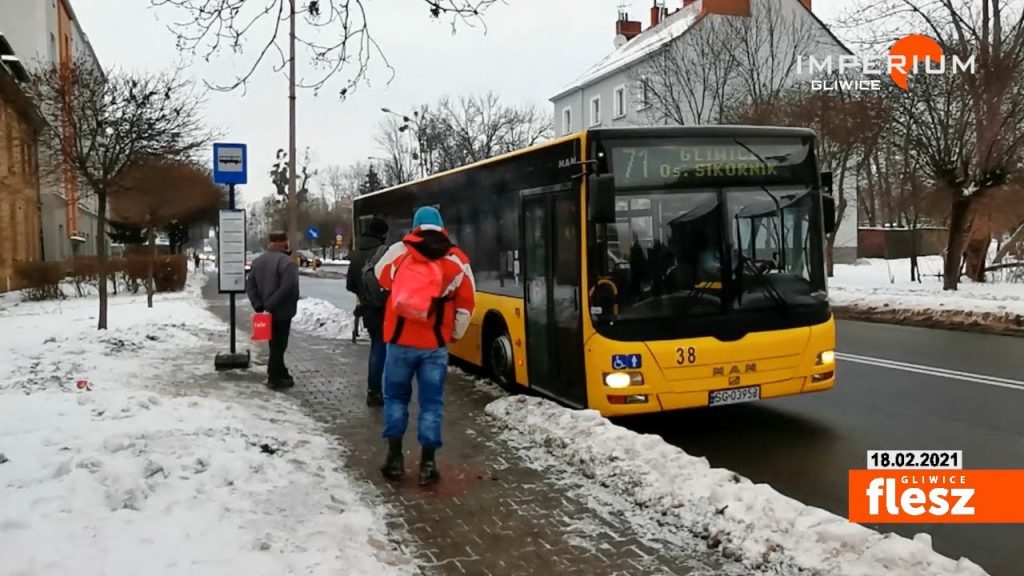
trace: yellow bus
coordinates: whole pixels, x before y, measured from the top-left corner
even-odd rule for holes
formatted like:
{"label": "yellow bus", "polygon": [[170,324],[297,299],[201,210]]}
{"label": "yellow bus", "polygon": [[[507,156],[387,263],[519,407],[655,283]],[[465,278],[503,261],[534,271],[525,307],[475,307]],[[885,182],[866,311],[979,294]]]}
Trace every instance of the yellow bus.
{"label": "yellow bus", "polygon": [[611,416],[729,404],[826,390],[834,386],[835,327],[827,295],[824,237],[836,226],[830,173],[819,173],[813,131],[796,128],[733,126],[592,129],[355,199],[355,219],[360,231],[372,216],[384,217],[390,224],[389,242],[399,241],[409,229],[414,211],[425,204],[439,207],[451,237],[470,257],[476,278],[477,307],[467,334],[450,348],[451,355],[481,368],[510,392],[525,387],[574,407],[591,408]]}

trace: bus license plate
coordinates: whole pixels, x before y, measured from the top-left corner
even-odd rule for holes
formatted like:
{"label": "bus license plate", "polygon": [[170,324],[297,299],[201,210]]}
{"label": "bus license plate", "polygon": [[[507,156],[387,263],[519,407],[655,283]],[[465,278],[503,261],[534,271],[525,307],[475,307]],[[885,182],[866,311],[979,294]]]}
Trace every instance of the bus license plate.
{"label": "bus license plate", "polygon": [[709,406],[724,405],[760,400],[760,386],[751,387],[721,390],[713,391],[709,393]]}

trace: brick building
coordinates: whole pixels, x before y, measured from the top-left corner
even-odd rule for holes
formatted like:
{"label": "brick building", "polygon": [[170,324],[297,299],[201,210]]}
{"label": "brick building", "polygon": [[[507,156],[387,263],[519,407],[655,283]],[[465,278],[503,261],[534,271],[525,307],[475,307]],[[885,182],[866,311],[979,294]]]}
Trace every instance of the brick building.
{"label": "brick building", "polygon": [[[28,71],[43,69],[59,64],[69,66],[79,65],[100,66],[94,51],[75,14],[70,0],[0,0],[0,23],[5,24],[3,32]],[[49,177],[40,183],[40,194],[43,247],[43,258],[48,261],[63,260],[73,256],[95,254],[97,218],[96,199],[83,190],[69,171],[60,182],[51,182]]]}
{"label": "brick building", "polygon": [[43,254],[41,230],[41,202],[38,173],[37,134],[42,118],[19,84],[29,79],[27,72],[4,36],[0,33],[0,292],[17,288],[13,273],[14,262],[40,260]]}

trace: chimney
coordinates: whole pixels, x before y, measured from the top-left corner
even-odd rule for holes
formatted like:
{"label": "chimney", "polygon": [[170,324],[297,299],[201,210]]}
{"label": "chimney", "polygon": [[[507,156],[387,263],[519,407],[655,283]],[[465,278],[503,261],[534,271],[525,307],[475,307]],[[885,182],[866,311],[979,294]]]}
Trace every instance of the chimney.
{"label": "chimney", "polygon": [[800,0],[803,5],[805,6],[808,11],[812,11],[812,0]]}
{"label": "chimney", "polygon": [[661,22],[662,22],[667,15],[667,9],[664,5],[664,0],[655,0],[651,9],[651,22],[650,27],[653,28],[657,26]]}
{"label": "chimney", "polygon": [[703,0],[701,10],[703,14],[715,14],[735,16],[751,16],[751,0]]}
{"label": "chimney", "polygon": [[628,41],[640,34],[642,30],[642,24],[638,21],[632,21],[628,19],[628,14],[624,11],[620,11],[618,19],[616,23],[616,34],[624,37]]}

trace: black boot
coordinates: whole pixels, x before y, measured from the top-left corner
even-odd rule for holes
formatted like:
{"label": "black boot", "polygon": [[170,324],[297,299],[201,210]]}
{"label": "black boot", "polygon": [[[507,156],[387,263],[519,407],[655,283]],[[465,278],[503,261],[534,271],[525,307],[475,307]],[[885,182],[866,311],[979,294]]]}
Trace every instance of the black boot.
{"label": "black boot", "polygon": [[404,473],[404,463],[401,438],[389,438],[389,446],[388,453],[384,464],[381,468],[382,475],[387,479],[393,481],[397,481],[401,479]]}
{"label": "black boot", "polygon": [[437,468],[435,460],[435,449],[424,447],[422,451],[419,476],[419,486],[425,486],[437,483],[440,479],[440,474]]}

